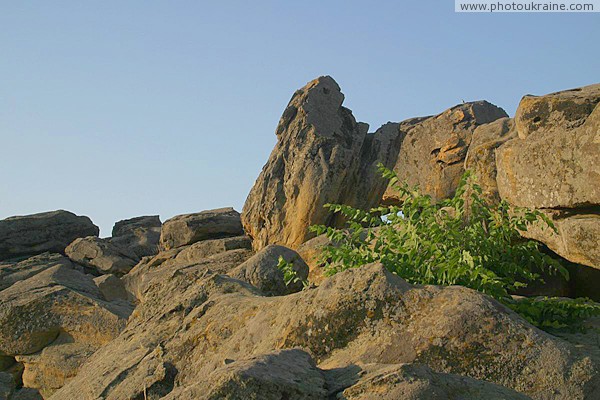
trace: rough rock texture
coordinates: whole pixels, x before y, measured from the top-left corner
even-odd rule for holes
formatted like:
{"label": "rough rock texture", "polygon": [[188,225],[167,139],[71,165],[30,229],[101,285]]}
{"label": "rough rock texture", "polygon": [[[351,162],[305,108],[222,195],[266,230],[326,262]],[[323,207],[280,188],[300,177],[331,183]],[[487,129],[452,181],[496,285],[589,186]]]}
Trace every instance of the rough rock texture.
{"label": "rough rock texture", "polygon": [[280,244],[294,249],[311,237],[308,227],[314,224],[336,224],[334,216],[322,207],[327,203],[342,203],[362,208],[369,208],[377,205],[385,186],[374,168],[378,161],[388,166],[394,164],[401,138],[395,124],[387,124],[374,134],[367,134],[368,126],[362,123],[357,123],[350,110],[342,106],[344,96],[336,82],[331,77],[325,76],[310,82],[294,94],[283,114],[276,129],[277,143],[246,201],[242,214],[242,220],[246,233],[252,237],[255,250],[260,250],[270,244]]}
{"label": "rough rock texture", "polygon": [[79,238],[72,242],[65,250],[66,255],[72,260],[77,263],[92,269],[97,273],[102,274],[115,274],[120,276],[126,274],[136,265],[139,260],[136,254],[127,248],[116,246],[109,240],[91,236],[84,238]]}
{"label": "rough rock texture", "polygon": [[507,400],[511,399],[525,400],[531,398],[513,390],[484,381],[480,381],[467,377],[442,373],[436,373],[425,365],[415,364],[381,365],[363,365],[359,381],[338,395],[337,399],[352,400],[426,400]]}
{"label": "rough rock texture", "polygon": [[324,375],[316,366],[310,355],[300,349],[292,349],[279,351],[268,354],[237,361],[232,360],[211,373],[203,380],[194,385],[176,390],[168,395],[165,400],[201,399],[208,400],[235,399],[277,400],[286,399],[327,399],[327,390]]}
{"label": "rough rock texture", "polygon": [[[584,110],[589,110],[588,104],[598,101],[594,98],[577,106],[577,112],[565,112],[556,116],[554,112],[549,116],[540,113],[543,122],[536,131],[527,123],[528,133],[506,143],[497,151],[498,187],[501,197],[516,205],[543,210],[552,218],[558,229],[558,235],[549,229],[541,230],[538,226],[528,230],[524,235],[542,242],[555,252],[568,260],[600,269],[600,257],[598,251],[600,224],[600,165],[598,161],[600,152],[600,105],[596,107],[585,119]],[[536,98],[536,107],[544,109],[571,102],[573,93],[581,96],[591,90],[583,87],[582,91],[572,91]],[[564,118],[575,118],[568,125]],[[521,111],[520,115],[529,115],[530,111]],[[520,107],[527,107],[529,103],[525,101]]]}
{"label": "rough rock texture", "polygon": [[473,133],[470,145],[464,163],[464,169],[473,171],[481,188],[484,198],[491,204],[497,204],[500,200],[496,178],[497,174],[496,161],[496,151],[500,146],[516,136],[516,131],[513,120],[509,118],[501,118],[493,122],[477,127]]}
{"label": "rough rock texture", "polygon": [[[303,289],[303,281],[307,280],[309,272],[308,266],[295,251],[280,245],[269,245],[263,249],[246,261],[228,273],[231,277],[242,280],[251,284],[260,290],[266,295],[273,296],[279,296],[297,292]],[[278,269],[279,257],[281,257],[287,262],[292,264],[292,268],[296,273],[299,280],[286,285],[283,272]]]}
{"label": "rough rock texture", "polygon": [[46,252],[63,253],[67,245],[77,238],[99,234],[99,228],[93,224],[89,217],[79,216],[67,211],[59,210],[58,211],[46,212],[32,215],[11,217],[0,221],[0,260],[23,257],[28,257]]}
{"label": "rough rock texture", "polygon": [[531,135],[543,134],[558,130],[571,130],[582,125],[600,101],[600,84],[553,93],[543,96],[536,96],[528,95],[523,97],[516,112],[515,119],[519,137],[524,140]]}
{"label": "rough rock texture", "polygon": [[162,250],[168,250],[179,247],[192,244],[199,241],[234,236],[238,236],[243,234],[240,218],[240,214],[232,208],[223,208],[221,209],[209,210],[198,213],[181,215],[172,218],[166,221],[163,225],[160,240],[160,245]]}
{"label": "rough rock texture", "polygon": [[[74,376],[79,366],[99,347],[105,344],[118,335],[125,325],[132,308],[128,302],[122,301],[107,302],[90,277],[73,268],[69,260],[61,256],[43,254],[33,258],[38,262],[44,258],[48,259],[49,267],[37,269],[37,274],[25,277],[0,292],[0,355],[12,356],[18,362],[17,366],[25,369],[16,372],[16,376],[22,377],[23,386],[38,389],[46,396],[62,386],[67,379]],[[36,392],[24,391],[18,396],[35,396]],[[35,265],[30,259],[20,263]]]}
{"label": "rough rock texture", "polygon": [[[412,185],[418,185],[423,192],[432,196],[433,200],[440,200],[452,196],[464,171],[464,161],[471,142],[474,130],[479,126],[508,116],[504,110],[485,101],[478,101],[455,106],[434,117],[408,120],[400,124],[400,130],[404,137],[394,169],[401,182],[405,181]],[[397,194],[390,186],[384,196],[384,202],[389,203],[397,202]]]}
{"label": "rough rock texture", "polygon": [[332,242],[324,233],[303,243],[297,250],[298,253],[306,263],[308,265],[309,269],[308,281],[312,284],[320,285],[325,278],[324,271],[324,265],[320,258],[322,251],[326,246],[330,246]]}
{"label": "rough rock texture", "polygon": [[0,292],[13,284],[31,277],[45,270],[58,265],[61,265],[75,269],[78,268],[69,259],[59,254],[47,253],[42,253],[42,254],[28,258],[22,261],[13,263],[9,262],[0,262]]}
{"label": "rough rock texture", "polygon": [[600,205],[600,164],[597,159],[600,152],[600,107],[597,107],[581,126],[571,129],[558,127],[550,132],[539,132],[524,139],[514,139],[502,146],[497,153],[498,179],[498,188],[502,197],[515,205],[536,208],[573,208]]}
{"label": "rough rock texture", "polygon": [[115,339],[97,351],[74,378],[53,395],[53,399],[80,397],[114,399],[143,397],[144,387],[148,399],[177,394],[205,379],[208,375],[225,364],[269,353],[274,350],[300,347],[310,352],[322,370],[346,368],[354,364],[386,364],[421,363],[438,373],[451,373],[489,381],[518,391],[536,399],[593,399],[600,387],[597,358],[583,346],[579,348],[534,328],[512,312],[488,297],[462,287],[411,286],[379,265],[371,265],[338,274],[318,287],[286,296],[265,297],[250,285],[223,275],[217,275],[204,268],[181,267],[166,279],[160,279],[147,289],[143,300],[131,317],[125,330]]}
{"label": "rough rock texture", "polygon": [[119,278],[111,274],[99,276],[93,279],[93,280],[100,291],[104,300],[108,301],[121,300],[127,300],[128,297],[127,292],[123,283]]}
{"label": "rough rock texture", "polygon": [[162,224],[158,216],[143,216],[117,222],[112,229],[112,235],[110,242],[120,247],[125,248],[136,254],[138,260],[146,256],[152,256],[158,253],[159,242]]}

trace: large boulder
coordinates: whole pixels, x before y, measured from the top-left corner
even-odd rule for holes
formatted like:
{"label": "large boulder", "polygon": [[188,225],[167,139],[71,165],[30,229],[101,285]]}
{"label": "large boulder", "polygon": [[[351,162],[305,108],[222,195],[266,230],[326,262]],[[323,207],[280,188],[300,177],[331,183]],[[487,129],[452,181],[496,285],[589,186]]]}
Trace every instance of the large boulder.
{"label": "large boulder", "polygon": [[67,211],[60,210],[24,216],[15,216],[0,221],[0,260],[23,257],[27,257],[47,252],[59,253],[63,254],[66,247],[77,238],[98,235],[100,230],[87,216],[79,216]]}
{"label": "large boulder", "polygon": [[199,213],[180,215],[167,220],[163,225],[160,240],[160,245],[162,250],[168,250],[192,244],[199,241],[227,237],[242,235],[243,232],[239,213],[232,208],[221,208],[223,209],[207,210]]}
{"label": "large boulder", "polygon": [[[411,119],[400,124],[400,130],[404,137],[397,160],[393,169],[397,174],[401,183],[406,182],[411,186],[418,185],[423,193],[430,195],[435,201],[451,197],[454,193],[459,182],[464,172],[464,163],[475,129],[483,124],[487,124],[507,116],[506,112],[502,109],[485,101],[476,101],[455,106],[436,116],[430,117]],[[389,187],[384,196],[384,202],[393,204],[398,201],[398,195],[393,188]]]}
{"label": "large boulder", "polygon": [[472,171],[475,175],[478,183],[482,189],[482,194],[489,204],[496,204],[501,200],[498,191],[497,181],[496,154],[497,149],[509,140],[517,136],[514,121],[509,118],[501,118],[491,123],[478,126],[473,133],[470,145],[464,163],[464,169]]}
{"label": "large boulder", "polygon": [[[25,387],[38,389],[44,396],[48,396],[76,374],[78,368],[94,351],[118,335],[125,326],[128,317],[133,308],[126,300],[108,301],[99,290],[90,276],[81,272],[67,259],[61,256],[54,257],[44,254],[19,264],[36,266],[31,276],[25,275],[0,292],[0,356],[16,363],[12,368],[19,367],[15,374]],[[45,268],[38,268],[38,263],[45,257],[49,263]],[[36,396],[36,391],[19,391],[19,396],[31,395]]]}
{"label": "large boulder", "polygon": [[308,228],[314,224],[336,225],[336,217],[323,207],[326,203],[342,203],[361,208],[369,208],[378,204],[385,187],[383,180],[375,170],[377,161],[391,167],[394,163],[401,140],[401,136],[396,124],[388,124],[373,134],[368,134],[368,125],[356,122],[350,110],[342,106],[344,96],[336,82],[330,76],[324,76],[310,82],[294,94],[283,114],[276,129],[277,143],[245,202],[242,214],[242,220],[246,233],[252,237],[255,250],[261,249],[270,244],[279,244],[295,249],[312,236]]}
{"label": "large boulder", "polygon": [[25,280],[49,268],[60,265],[75,269],[79,269],[69,259],[59,254],[51,253],[42,253],[42,254],[34,256],[18,262],[0,262],[0,291],[1,291],[20,281]]}
{"label": "large boulder", "polygon": [[115,245],[109,240],[91,236],[84,238],[79,238],[72,242],[65,250],[66,255],[75,262],[91,269],[97,274],[115,274],[121,276],[127,273],[136,265],[139,260],[138,256],[128,248]]}
{"label": "large boulder", "polygon": [[[309,272],[309,268],[300,255],[293,250],[279,245],[269,245],[227,274],[234,278],[240,279],[253,285],[266,295],[275,296],[288,294],[297,292],[303,289],[304,284],[307,280]],[[295,272],[297,280],[286,284],[284,277],[284,272],[278,268],[280,258],[290,265],[290,268]]]}
{"label": "large boulder", "polygon": [[[311,354],[320,370],[337,371],[357,365],[418,363],[438,374],[454,374],[491,382],[517,391],[534,399],[593,399],[600,385],[599,362],[595,354],[583,345],[575,346],[537,329],[489,297],[463,287],[412,286],[379,265],[370,265],[337,274],[317,287],[286,296],[266,297],[253,287],[238,280],[202,269],[182,268],[168,278],[157,281],[147,289],[144,300],[132,315],[126,328],[118,337],[97,351],[74,378],[53,395],[53,399],[76,398],[159,398],[179,399],[178,395],[195,386],[223,366],[283,349],[302,348]],[[335,375],[328,378],[328,387],[346,388],[337,384]],[[449,390],[458,385],[457,379],[449,377]],[[244,384],[236,377],[232,367],[233,385]],[[248,398],[259,398],[260,393],[247,393]],[[247,382],[256,383],[250,376]]]}
{"label": "large boulder", "polygon": [[142,216],[134,218],[120,221],[115,224],[112,230],[112,236],[109,242],[122,248],[126,248],[135,253],[138,259],[147,256],[152,256],[158,253],[158,249],[160,238],[162,224],[158,216]]}
{"label": "large boulder", "polygon": [[519,139],[525,139],[531,135],[545,134],[558,130],[572,130],[582,125],[600,101],[600,84],[599,84],[538,96],[527,95],[523,97],[516,112],[515,118]]}
{"label": "large boulder", "polygon": [[[541,122],[525,124],[525,133],[501,146],[496,154],[498,189],[501,197],[514,205],[537,209],[547,214],[557,227],[557,232],[537,225],[527,230],[523,235],[543,242],[556,253],[573,262],[600,269],[600,256],[598,249],[600,226],[600,165],[598,161],[600,154],[600,105],[596,106],[587,116],[584,111],[590,110],[590,105],[598,102],[597,96],[600,84],[577,91],[562,92],[534,99],[537,105],[534,109],[517,112],[524,118],[536,119],[532,110],[556,110],[547,115],[540,111]],[[532,100],[526,96],[519,107],[528,108]],[[564,104],[570,104],[577,112],[568,108],[562,109]],[[580,97],[588,94],[587,101]],[[539,125],[539,129],[532,128]]]}

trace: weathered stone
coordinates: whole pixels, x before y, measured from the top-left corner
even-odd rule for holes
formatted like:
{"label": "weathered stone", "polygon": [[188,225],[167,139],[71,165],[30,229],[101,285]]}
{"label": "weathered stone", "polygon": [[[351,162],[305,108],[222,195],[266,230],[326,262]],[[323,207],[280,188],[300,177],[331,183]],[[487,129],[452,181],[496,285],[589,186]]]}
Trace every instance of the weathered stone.
{"label": "weathered stone", "polygon": [[325,247],[332,245],[332,242],[324,233],[302,244],[297,250],[298,253],[306,263],[308,265],[309,269],[308,281],[312,284],[318,285],[322,283],[325,278],[324,269],[324,264],[321,259],[321,254]]}
{"label": "weathered stone", "polygon": [[283,114],[276,129],[277,143],[245,202],[242,218],[245,231],[252,237],[255,250],[261,249],[270,244],[280,244],[294,249],[313,236],[308,229],[313,224],[335,225],[337,217],[323,207],[327,203],[342,203],[361,208],[369,208],[377,205],[385,187],[383,180],[374,168],[378,161],[390,167],[394,164],[401,138],[395,124],[387,124],[374,134],[367,134],[368,126],[362,123],[357,123],[350,110],[342,106],[344,96],[336,82],[331,77],[323,76],[310,82],[294,94]]}
{"label": "weathered stone", "polygon": [[76,215],[67,211],[59,210],[55,211],[23,216],[11,217],[0,221],[0,260],[32,256],[46,252],[63,253],[67,245],[77,238],[93,235],[98,235],[99,229],[88,217]]}
{"label": "weathered stone", "polygon": [[497,204],[500,200],[496,178],[497,174],[496,163],[496,149],[509,140],[517,136],[513,120],[508,118],[502,118],[488,124],[481,125],[475,129],[465,160],[464,169],[473,171],[477,179],[477,183],[481,186],[483,197],[491,204]]}
{"label": "weathered stone", "polygon": [[247,236],[238,236],[234,237],[201,241],[184,248],[176,255],[175,260],[182,263],[193,263],[210,256],[231,250],[242,249],[251,250],[252,246],[251,239]]}
{"label": "weathered stone", "polygon": [[113,244],[109,240],[91,236],[84,238],[79,238],[72,242],[64,251],[70,259],[77,263],[92,269],[97,273],[102,274],[115,274],[120,276],[125,274],[131,270],[137,263],[138,259],[137,255],[128,249],[117,246]]}
{"label": "weathered stone", "polygon": [[149,398],[166,396],[197,384],[229,360],[240,360],[268,353],[276,349],[304,348],[312,354],[320,368],[326,370],[345,368],[351,365],[421,363],[437,373],[451,373],[489,381],[515,390],[536,399],[592,399],[600,382],[598,358],[584,346],[577,347],[533,327],[514,313],[487,296],[463,287],[411,286],[379,265],[370,265],[340,273],[317,287],[286,296],[264,297],[252,287],[238,280],[194,268],[181,268],[169,278],[158,281],[147,290],[144,300],[137,308],[124,331],[115,339],[97,351],[70,382],[54,394],[53,398],[131,398],[142,397],[145,390]]}
{"label": "weathered stone", "polygon": [[112,229],[112,237],[109,239],[111,243],[123,248],[125,248],[136,254],[138,260],[146,256],[152,256],[158,253],[161,229],[162,224],[158,216],[143,216],[117,222]]}
{"label": "weathered stone", "polygon": [[22,281],[16,283],[0,292],[0,353],[12,356],[30,354],[37,352],[55,340],[60,332],[66,332],[79,342],[98,346],[106,343],[116,336],[124,326],[131,309],[125,304],[115,304],[102,301],[100,293],[90,276],[63,265],[56,265]]}
{"label": "weathered stone", "polygon": [[93,279],[94,282],[100,291],[102,295],[104,300],[108,301],[121,300],[127,300],[128,297],[127,292],[123,283],[119,278],[112,274],[108,274],[97,277]]}
{"label": "weathered stone", "polygon": [[[307,280],[309,269],[298,253],[286,247],[277,245],[269,245],[227,274],[231,277],[242,280],[251,284],[260,290],[266,295],[271,296],[279,296],[297,292],[303,289],[303,282]],[[289,283],[287,286],[284,279],[284,273],[278,269],[278,265],[280,256],[287,262],[292,264],[293,269],[297,275],[298,281]]]}
{"label": "weathered stone", "polygon": [[81,268],[72,263],[69,259],[59,254],[49,253],[42,253],[42,254],[28,258],[22,261],[13,263],[7,262],[0,262],[0,291],[5,289],[17,282],[27,279],[36,274],[54,266],[61,265],[75,269]]}
{"label": "weathered stone", "polygon": [[[464,172],[464,161],[475,129],[479,126],[508,116],[504,110],[485,101],[477,101],[458,105],[447,110],[437,116],[419,119],[411,119],[400,124],[400,131],[404,137],[396,163],[393,169],[397,174],[401,183],[406,182],[410,185],[418,185],[423,193],[431,195],[434,200],[441,200],[452,196]],[[394,203],[398,201],[398,195],[393,188],[389,187],[384,195],[384,203]]]}
{"label": "weathered stone", "polygon": [[23,363],[24,367],[22,378],[24,387],[32,388],[36,388],[43,397],[47,398],[66,383],[70,379],[76,375],[80,367],[94,352],[99,347],[96,345],[85,344],[74,342],[69,335],[62,333],[51,345],[46,347],[40,352],[30,355],[16,356],[17,361]]}
{"label": "weathered stone", "polygon": [[324,377],[320,370],[316,366],[310,355],[300,349],[292,349],[279,351],[242,360],[236,360],[217,369],[211,373],[203,380],[194,385],[176,390],[168,395],[164,400],[196,400],[247,399],[274,400],[289,399],[326,400],[328,394]]}
{"label": "weathered stone", "polygon": [[5,400],[10,398],[15,390],[15,383],[12,375],[8,373],[4,372],[0,372],[0,399]]}
{"label": "weathered stone", "polygon": [[414,364],[384,365],[365,365],[359,381],[345,390],[338,398],[348,400],[395,400],[399,399],[406,400],[446,400],[450,399],[461,400],[478,400],[482,399],[491,400],[526,400],[531,398],[513,390],[487,382],[453,374],[437,373],[424,365]]}
{"label": "weathered stone", "polygon": [[525,231],[521,232],[524,237],[534,239],[544,243],[553,251],[572,262],[594,267],[600,269],[600,213],[586,212],[582,209],[575,212],[556,210],[543,210],[544,214],[552,221],[556,228],[557,232],[548,227],[541,221],[531,226]]}
{"label": "weathered stone", "polygon": [[600,164],[598,160],[600,153],[600,107],[596,107],[593,113],[588,117],[583,125],[573,129],[557,127],[551,131],[538,132],[534,135],[530,135],[525,139],[514,139],[504,144],[496,153],[498,174],[497,179],[500,196],[514,205],[535,208],[574,208],[600,205]]}
{"label": "weathered stone", "polygon": [[160,243],[162,250],[167,250],[191,244],[204,240],[243,235],[242,225],[240,219],[240,214],[232,208],[223,208],[221,209],[209,210],[198,213],[181,215],[172,218],[166,221],[163,225],[161,234]]}
{"label": "weathered stone", "polygon": [[528,95],[523,97],[517,109],[515,117],[519,138],[525,139],[531,135],[543,134],[558,130],[572,130],[582,125],[600,101],[600,84],[588,86],[554,93],[542,96],[534,96]]}

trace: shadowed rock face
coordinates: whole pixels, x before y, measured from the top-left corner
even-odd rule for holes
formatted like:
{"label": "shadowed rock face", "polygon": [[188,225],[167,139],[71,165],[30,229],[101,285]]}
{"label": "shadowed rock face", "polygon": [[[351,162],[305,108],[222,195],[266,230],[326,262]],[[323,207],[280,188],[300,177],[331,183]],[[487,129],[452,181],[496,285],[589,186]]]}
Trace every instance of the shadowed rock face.
{"label": "shadowed rock face", "polygon": [[99,229],[88,217],[76,215],[67,211],[59,210],[55,211],[23,216],[11,217],[0,221],[0,260],[22,257],[28,257],[47,252],[59,253],[64,254],[65,249],[74,239],[89,236],[95,236],[99,235]]}
{"label": "shadowed rock face", "polygon": [[[410,185],[418,185],[423,192],[432,196],[433,200],[441,200],[452,196],[464,171],[464,162],[472,139],[473,133],[477,127],[508,116],[504,110],[485,101],[477,101],[456,106],[445,111],[437,116],[407,120],[400,124],[400,130],[404,137],[394,169],[401,182],[406,181]],[[397,195],[392,188],[388,188],[384,196],[384,203],[397,203]]]}
{"label": "shadowed rock face", "polygon": [[[74,397],[118,399],[143,397],[144,387],[148,398],[191,399],[196,387],[212,381],[216,390],[232,390],[233,394],[245,382],[251,382],[250,387],[263,377],[275,392],[278,386],[275,373],[270,381],[264,373],[252,373],[254,361],[243,361],[281,349],[303,348],[310,353],[321,370],[340,371],[353,365],[376,364],[375,370],[390,364],[419,363],[428,366],[430,370],[404,370],[399,366],[388,373],[402,377],[412,374],[435,384],[435,374],[456,374],[493,382],[520,392],[536,399],[590,399],[600,383],[597,373],[598,361],[583,348],[579,349],[531,326],[515,314],[488,297],[462,287],[411,286],[379,265],[371,265],[341,273],[323,282],[319,287],[282,297],[265,297],[257,290],[237,280],[210,272],[210,268],[183,267],[149,286],[142,301],[130,319],[127,328],[114,340],[95,353],[75,378],[53,395],[54,400]],[[356,396],[377,388],[378,382],[367,375],[362,386],[353,391],[347,377],[332,375],[327,377],[327,386],[336,394],[350,386],[348,395]],[[321,382],[309,362],[298,356],[286,367],[293,371],[299,368],[316,382]],[[281,369],[279,383],[290,377]],[[461,378],[446,378],[456,387]],[[312,388],[318,392],[322,382]]]}
{"label": "shadowed rock face", "polygon": [[336,82],[331,77],[325,76],[312,81],[294,94],[283,114],[276,131],[278,141],[247,199],[242,214],[244,229],[253,239],[253,246],[257,251],[270,244],[280,244],[294,249],[311,237],[308,227],[314,224],[335,224],[334,216],[322,207],[327,203],[342,203],[362,208],[369,208],[378,204],[385,186],[374,168],[378,161],[389,166],[393,165],[401,139],[396,124],[387,124],[374,134],[367,134],[368,126],[362,123],[357,123],[350,110],[342,106],[344,96]]}
{"label": "shadowed rock face", "polygon": [[138,259],[147,256],[152,256],[157,254],[162,224],[158,216],[142,216],[120,221],[115,224],[112,230],[112,236],[109,242],[122,248],[126,248],[135,253]]}

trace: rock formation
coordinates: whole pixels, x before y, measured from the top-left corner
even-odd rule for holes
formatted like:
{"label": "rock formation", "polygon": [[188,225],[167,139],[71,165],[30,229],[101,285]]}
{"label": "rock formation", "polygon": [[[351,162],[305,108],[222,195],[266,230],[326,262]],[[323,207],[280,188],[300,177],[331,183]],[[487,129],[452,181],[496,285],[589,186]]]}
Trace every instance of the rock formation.
{"label": "rock formation", "polygon": [[[430,195],[435,200],[441,200],[452,196],[464,171],[464,162],[476,128],[507,116],[504,110],[485,101],[478,101],[455,106],[436,116],[419,119],[411,119],[400,124],[400,129],[405,137],[401,146],[394,169],[401,182],[407,182],[410,186],[418,185],[423,192]],[[392,188],[388,188],[384,197],[385,203],[393,203],[397,201],[397,195]]]}
{"label": "rock formation", "polygon": [[336,82],[331,77],[325,76],[312,81],[294,94],[283,114],[276,130],[277,143],[246,201],[242,214],[244,229],[252,237],[254,249],[259,250],[270,244],[280,244],[294,249],[311,237],[308,227],[314,224],[335,224],[334,216],[322,207],[328,203],[343,203],[363,208],[376,207],[386,184],[374,170],[377,161],[389,166],[393,165],[401,139],[395,124],[388,124],[374,134],[367,134],[368,126],[355,120],[350,110],[342,106],[344,96]]}
{"label": "rock formation", "polygon": [[[545,333],[493,299],[468,288],[411,285],[379,264],[370,264],[325,278],[319,256],[322,248],[333,243],[324,235],[313,238],[307,228],[315,223],[338,227],[342,221],[322,207],[327,203],[342,203],[363,209],[399,200],[375,170],[379,161],[438,200],[451,196],[464,170],[474,171],[490,204],[505,200],[515,205],[541,210],[555,222],[557,232],[534,226],[521,234],[540,241],[573,264],[571,286],[596,292],[600,277],[600,169],[600,85],[542,96],[524,96],[513,120],[501,109],[483,101],[461,104],[435,116],[387,123],[372,134],[342,106],[344,96],[332,77],[320,77],[295,93],[277,126],[277,144],[249,195],[241,215],[230,207],[176,216],[162,225],[158,216],[139,217],[117,222],[110,238],[98,238],[98,229],[88,218],[61,211],[0,220],[0,400],[131,399],[274,399],[474,399],[596,400],[600,392],[600,338],[598,331]],[[554,283],[549,281],[541,288],[530,286],[528,295],[546,294]],[[600,317],[586,324],[600,329]],[[281,270],[280,258],[287,262],[287,271]],[[571,289],[559,285],[560,294]]]}
{"label": "rock formation", "polygon": [[571,261],[600,269],[599,235],[600,231],[600,165],[598,161],[600,153],[600,103],[600,84],[539,97],[525,96],[517,109],[516,123],[518,138],[505,143],[497,152],[498,186],[500,196],[515,205],[544,210],[554,222],[558,232],[537,227],[528,230],[524,235],[541,241],[561,256]]}
{"label": "rock formation", "polygon": [[60,253],[64,254],[65,249],[74,239],[89,236],[98,236],[99,228],[93,224],[88,217],[76,215],[67,211],[59,210],[57,211],[40,213],[32,215],[11,217],[0,221],[0,260],[5,260],[13,258],[25,258],[47,252]]}

